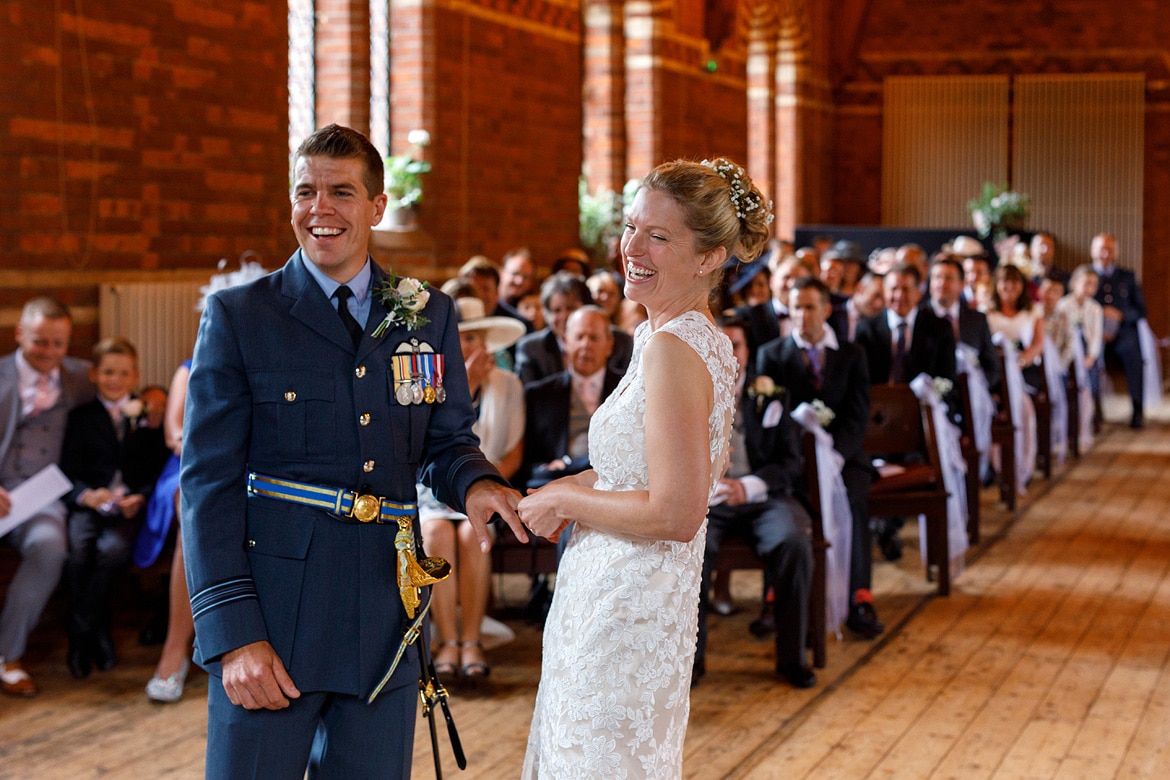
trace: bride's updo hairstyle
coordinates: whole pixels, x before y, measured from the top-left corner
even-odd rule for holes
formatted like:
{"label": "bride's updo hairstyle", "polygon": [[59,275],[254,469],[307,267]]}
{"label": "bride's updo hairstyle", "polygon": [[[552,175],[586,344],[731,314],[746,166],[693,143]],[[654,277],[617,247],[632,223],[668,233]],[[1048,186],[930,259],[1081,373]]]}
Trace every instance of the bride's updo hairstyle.
{"label": "bride's updo hairstyle", "polygon": [[[744,264],[756,258],[765,248],[769,238],[769,226],[773,219],[772,204],[753,183],[741,166],[726,158],[699,161],[677,160],[660,165],[644,177],[640,186],[667,194],[684,208],[687,227],[696,233],[695,251],[702,253],[721,247],[726,248],[729,259],[733,254]],[[712,286],[716,285],[722,272],[712,274]]]}

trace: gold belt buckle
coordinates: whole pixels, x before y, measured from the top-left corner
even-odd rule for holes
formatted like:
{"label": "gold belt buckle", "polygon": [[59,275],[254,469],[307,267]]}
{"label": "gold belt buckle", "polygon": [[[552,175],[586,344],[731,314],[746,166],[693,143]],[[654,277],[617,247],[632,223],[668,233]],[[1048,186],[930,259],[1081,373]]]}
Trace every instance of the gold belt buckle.
{"label": "gold belt buckle", "polygon": [[354,500],[352,514],[360,523],[368,523],[377,520],[381,513],[381,501],[378,497],[368,494],[360,494]]}

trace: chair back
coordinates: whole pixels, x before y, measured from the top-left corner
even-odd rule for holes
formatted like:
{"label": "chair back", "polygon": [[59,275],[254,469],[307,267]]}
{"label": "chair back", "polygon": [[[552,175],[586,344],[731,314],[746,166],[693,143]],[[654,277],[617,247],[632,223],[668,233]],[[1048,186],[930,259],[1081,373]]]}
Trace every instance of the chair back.
{"label": "chair back", "polygon": [[864,451],[880,456],[903,455],[917,453],[929,456],[932,447],[928,447],[927,428],[928,416],[924,415],[921,403],[908,384],[871,385],[869,419],[863,443]]}

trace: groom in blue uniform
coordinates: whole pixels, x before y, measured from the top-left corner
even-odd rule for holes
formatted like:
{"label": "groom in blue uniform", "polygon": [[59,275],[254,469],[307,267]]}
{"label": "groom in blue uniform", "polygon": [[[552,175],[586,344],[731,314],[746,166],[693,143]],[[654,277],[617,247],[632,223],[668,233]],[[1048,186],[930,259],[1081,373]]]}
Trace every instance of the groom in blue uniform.
{"label": "groom in blue uniform", "polygon": [[[196,634],[196,660],[210,672],[207,778],[302,778],[372,778],[410,777],[419,665],[416,646],[410,646],[381,695],[370,705],[365,699],[392,663],[410,621],[415,588],[402,586],[399,563],[417,550],[416,477],[432,487],[440,500],[467,514],[487,548],[486,522],[498,513],[522,540],[527,537],[514,509],[519,499],[478,449],[454,309],[446,295],[421,293],[409,278],[389,289],[387,275],[367,256],[368,235],[386,210],[382,158],[364,135],[332,124],[306,139],[296,153],[292,194],[292,223],[300,248],[282,269],[257,281],[210,296],[203,314],[189,379],[181,484],[184,543]],[[412,550],[395,549],[402,530],[416,540]],[[394,320],[375,337],[388,313]]]}

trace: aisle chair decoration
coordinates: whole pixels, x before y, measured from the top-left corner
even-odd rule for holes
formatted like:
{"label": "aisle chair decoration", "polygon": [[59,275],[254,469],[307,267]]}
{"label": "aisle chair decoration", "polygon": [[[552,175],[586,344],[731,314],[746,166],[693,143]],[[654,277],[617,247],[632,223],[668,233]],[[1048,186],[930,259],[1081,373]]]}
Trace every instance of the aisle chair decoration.
{"label": "aisle chair decoration", "polygon": [[817,465],[817,478],[824,536],[829,545],[825,558],[826,597],[825,601],[826,623],[838,639],[842,638],[841,627],[846,619],[850,603],[849,581],[851,550],[852,524],[851,511],[842,476],[844,457],[834,449],[832,437],[821,424],[821,413],[810,403],[801,403],[791,414],[792,418],[814,437]]}
{"label": "aisle chair decoration", "polygon": [[1026,388],[1022,373],[1017,361],[1018,354],[1015,344],[1000,333],[995,333],[992,341],[1003,350],[1004,360],[1004,371],[1003,384],[1007,400],[1011,407],[1012,418],[1015,422],[1014,444],[1016,468],[1016,489],[1018,495],[1024,496],[1030,479],[1035,468],[1036,456],[1036,423],[1035,410]]}
{"label": "aisle chair decoration", "polygon": [[[947,494],[947,546],[951,577],[957,577],[963,573],[966,551],[968,547],[967,522],[966,463],[962,454],[960,442],[960,429],[950,420],[947,406],[942,398],[935,380],[923,372],[910,383],[911,388],[922,403],[928,407],[933,420],[943,481]],[[919,515],[920,555],[925,563],[928,559],[926,545],[927,533],[925,516]]]}

